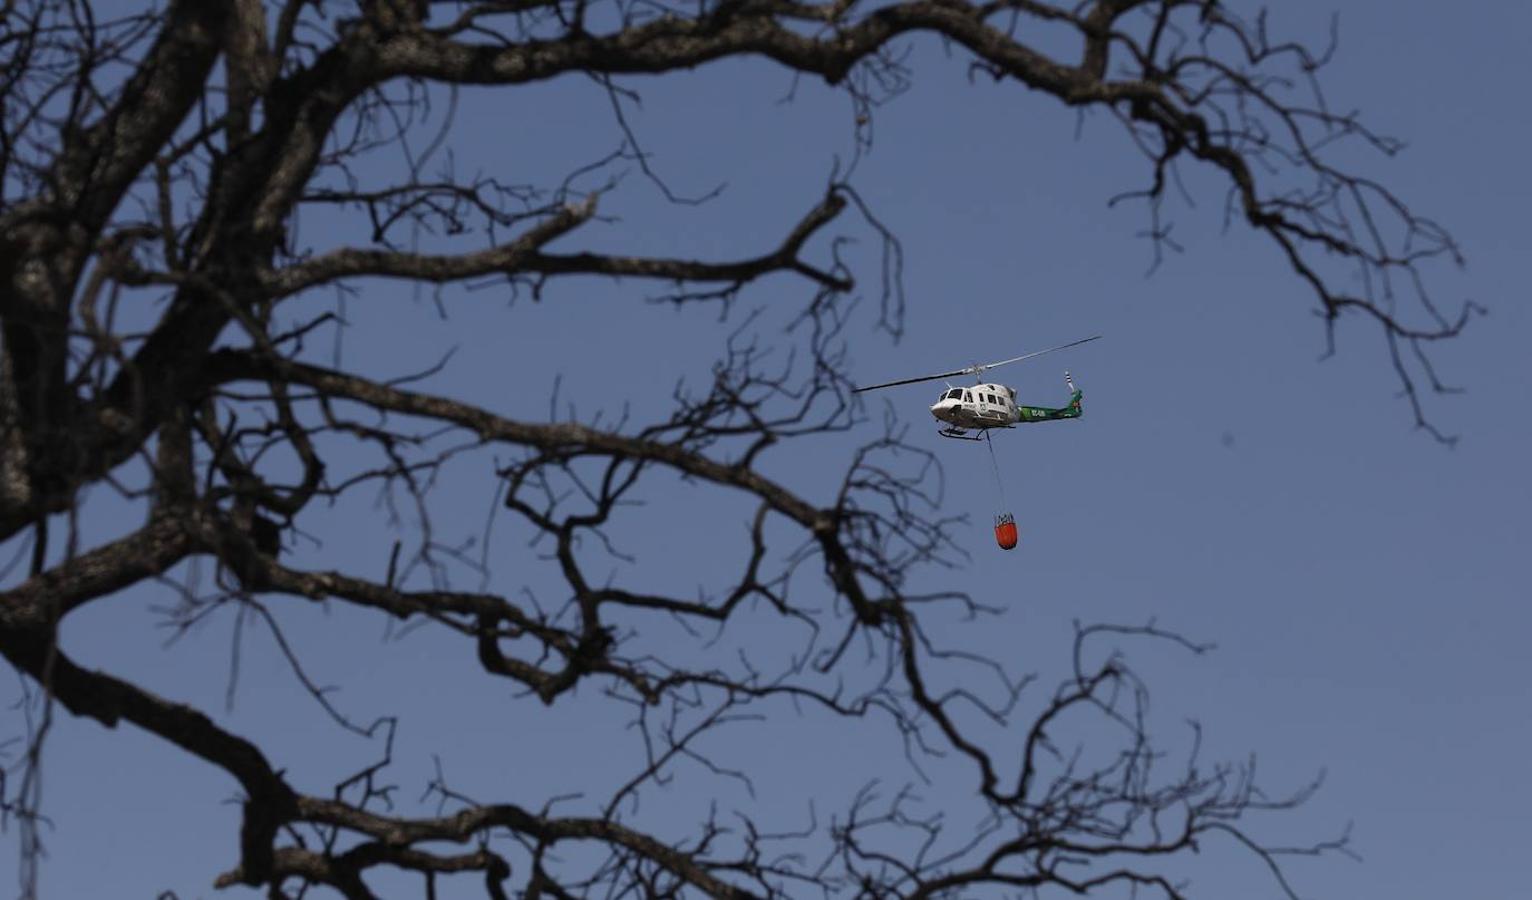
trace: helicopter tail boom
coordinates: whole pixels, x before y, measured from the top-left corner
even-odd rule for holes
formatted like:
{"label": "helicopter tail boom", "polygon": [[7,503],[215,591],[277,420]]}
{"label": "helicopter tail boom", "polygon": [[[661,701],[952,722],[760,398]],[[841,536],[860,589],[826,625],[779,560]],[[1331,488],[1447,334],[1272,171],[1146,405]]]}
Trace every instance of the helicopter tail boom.
{"label": "helicopter tail boom", "polygon": [[1078,418],[1083,415],[1083,391],[1073,388],[1068,406],[1057,408],[1017,405],[1018,421],[1022,423]]}

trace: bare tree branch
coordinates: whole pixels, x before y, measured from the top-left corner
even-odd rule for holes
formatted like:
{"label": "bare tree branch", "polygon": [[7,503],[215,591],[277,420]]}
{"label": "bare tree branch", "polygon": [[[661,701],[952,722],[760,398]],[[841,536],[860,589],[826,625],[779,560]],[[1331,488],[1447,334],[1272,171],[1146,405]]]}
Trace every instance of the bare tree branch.
{"label": "bare tree branch", "polygon": [[[1026,88],[1041,101],[1109,112],[1143,156],[1142,180],[1112,202],[1143,203],[1155,259],[1168,247],[1183,167],[1217,176],[1227,219],[1271,240],[1327,329],[1350,316],[1382,331],[1415,422],[1446,440],[1427,417],[1423,391],[1446,392],[1429,350],[1463,331],[1479,307],[1439,305],[1426,285],[1430,265],[1462,262],[1452,235],[1373,178],[1334,163],[1340,145],[1391,155],[1400,144],[1330,105],[1319,84],[1336,46],[1273,39],[1267,22],[1203,0],[797,2],[793,0],[422,2],[172,2],[111,13],[83,0],[16,0],[0,5],[0,533],[14,564],[0,575],[0,651],[36,699],[111,727],[125,721],[230,775],[244,794],[233,860],[187,862],[214,883],[373,898],[379,870],[413,873],[431,898],[439,879],[472,879],[490,896],[944,897],[1041,891],[1192,896],[1171,873],[1199,851],[1253,854],[1286,897],[1297,893],[1281,862],[1294,853],[1347,852],[1346,836],[1296,847],[1265,843],[1250,820],[1302,804],[1318,783],[1282,795],[1262,790],[1251,762],[1201,762],[1201,733],[1176,757],[1152,733],[1147,686],[1113,642],[1198,654],[1207,648],[1154,625],[1082,627],[1056,689],[1027,706],[1039,679],[938,639],[987,608],[952,586],[951,570],[964,556],[941,504],[940,467],[892,421],[848,450],[867,425],[842,370],[859,273],[846,243],[869,234],[879,248],[880,325],[900,333],[902,246],[853,177],[873,138],[873,115],[912,83],[908,40],[939,39],[977,75]],[[339,337],[376,306],[347,301],[371,277],[422,286],[443,311],[484,281],[534,293],[591,278],[665,283],[676,306],[715,301],[733,318],[709,376],[678,385],[665,412],[602,410],[582,418],[556,398],[545,422],[510,416],[421,385],[448,364],[396,378],[345,365]],[[479,671],[551,707],[590,702],[631,726],[632,754],[580,799],[538,796],[534,784],[485,801],[448,787],[439,763],[417,810],[398,809],[382,772],[393,765],[394,716],[364,727],[328,695],[284,618],[311,601],[350,617],[441,630]],[[621,189],[626,168],[659,178],[638,137],[631,74],[676,78],[740,58],[850,95],[856,156],[811,190],[812,207],[736,258],[593,249],[596,224],[637,212]],[[383,745],[383,753],[324,797],[296,791],[265,757],[262,734],[239,735],[199,710],[78,662],[56,644],[60,622],[130,590],[170,591],[167,624],[179,636],[226,610],[264,622],[302,690],[336,725]],[[886,730],[916,784],[941,770],[939,795],[875,783],[811,803],[805,820],[784,828],[717,806],[681,834],[647,815],[675,783],[702,797],[719,784],[753,795],[756,772],[711,750],[714,737],[762,720],[782,728],[808,710],[848,727]],[[460,87],[509,92],[574,74],[613,104],[618,147],[570,148],[563,177],[459,173],[454,148],[475,133],[457,114]],[[681,490],[739,505],[740,527],[716,529],[725,564],[710,584],[638,575],[628,540],[663,525],[667,502]],[[38,824],[45,716],[27,719],[22,752],[0,767],[0,820]],[[390,533],[368,559],[304,564],[369,490]],[[436,528],[442,484],[474,478],[488,518],[467,543]],[[108,493],[139,517],[83,548],[78,524]],[[816,453],[817,488],[779,464],[785,445]],[[1039,25],[1074,29],[1080,43],[1066,56],[1033,39]],[[774,292],[758,317],[730,312],[766,282]],[[531,538],[501,562],[502,518]],[[761,616],[782,626],[780,641],[756,640]],[[24,870],[38,871],[41,843],[25,839]],[[355,226],[313,234],[311,214]],[[694,206],[660,183],[679,214]]]}

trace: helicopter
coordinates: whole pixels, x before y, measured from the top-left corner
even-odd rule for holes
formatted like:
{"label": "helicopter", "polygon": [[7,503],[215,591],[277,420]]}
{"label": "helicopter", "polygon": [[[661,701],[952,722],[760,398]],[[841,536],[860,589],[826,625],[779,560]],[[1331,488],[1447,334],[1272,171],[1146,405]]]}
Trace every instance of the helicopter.
{"label": "helicopter", "polygon": [[[937,431],[941,437],[987,443],[995,470],[996,486],[1003,502],[1004,492],[998,464],[995,460],[991,432],[996,429],[1009,429],[1018,424],[1078,418],[1083,414],[1082,393],[1065,370],[1065,382],[1071,394],[1067,405],[1059,408],[1032,406],[1018,403],[1015,389],[996,383],[980,382],[970,387],[955,387],[950,383],[928,410],[944,426]],[[929,375],[895,380],[853,389],[854,393],[973,374],[977,380],[986,370],[1076,346],[1099,339],[1101,334],[1084,339],[992,363],[973,365],[962,369]],[[1003,512],[995,517],[995,537],[999,548],[1007,551],[1015,549],[1019,541],[1019,530],[1011,513]]]}
{"label": "helicopter", "polygon": [[[991,429],[1012,428],[1019,424],[1077,418],[1083,414],[1082,400],[1083,392],[1076,388],[1067,370],[1064,377],[1071,396],[1067,405],[1060,408],[1033,406],[1018,403],[1015,390],[1005,385],[983,382],[967,387],[955,387],[949,383],[936,402],[929,407],[931,414],[944,425],[937,431],[942,437],[973,441],[984,441]],[[979,376],[986,370],[1080,345],[1101,338],[1097,335],[1062,345],[987,364],[976,364],[965,368],[937,374],[901,379],[855,388],[854,393],[967,375]]]}

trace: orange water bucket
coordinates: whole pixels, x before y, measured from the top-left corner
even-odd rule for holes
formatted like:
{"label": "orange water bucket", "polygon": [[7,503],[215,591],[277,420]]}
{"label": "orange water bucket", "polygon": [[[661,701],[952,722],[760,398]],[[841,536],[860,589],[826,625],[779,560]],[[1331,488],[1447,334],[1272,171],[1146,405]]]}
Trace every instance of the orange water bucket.
{"label": "orange water bucket", "polygon": [[1016,548],[1019,538],[1019,533],[1013,517],[1010,513],[1002,513],[996,517],[995,532],[996,541],[1001,549],[1010,550]]}

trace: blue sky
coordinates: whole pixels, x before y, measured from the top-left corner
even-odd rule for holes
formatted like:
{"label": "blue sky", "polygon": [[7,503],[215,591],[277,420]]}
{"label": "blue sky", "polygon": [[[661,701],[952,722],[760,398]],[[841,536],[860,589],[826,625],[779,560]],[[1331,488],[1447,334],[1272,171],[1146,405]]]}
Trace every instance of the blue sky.
{"label": "blue sky", "polygon": [[[997,373],[1030,403],[1061,402],[1067,366],[1087,395],[1083,420],[1022,428],[995,441],[1008,501],[1002,508],[983,447],[939,440],[924,410],[936,393],[929,384],[872,395],[864,433],[767,458],[767,471],[824,503],[856,438],[873,435],[886,403],[947,467],[942,511],[971,517],[959,534],[972,558],[926,579],[1002,609],[989,623],[943,622],[940,638],[1057,678],[1073,621],[1158,622],[1219,646],[1204,658],[1135,647],[1170,739],[1187,716],[1203,723],[1208,757],[1257,755],[1274,787],[1296,787],[1323,769],[1326,787],[1311,803],[1262,827],[1281,840],[1325,839],[1348,826],[1361,859],[1295,860],[1291,872],[1303,897],[1507,897],[1521,884],[1532,786],[1521,774],[1532,725],[1524,662],[1531,628],[1532,460],[1532,326],[1524,300],[1528,231],[1532,11],[1523,5],[1353,1],[1341,8],[1340,51],[1324,83],[1335,108],[1360,108],[1374,128],[1409,143],[1402,155],[1365,161],[1367,171],[1455,233],[1469,265],[1432,269],[1432,286],[1447,305],[1470,297],[1491,311],[1433,357],[1460,395],[1426,398],[1433,423],[1462,439],[1450,449],[1414,429],[1375,328],[1344,319],[1331,358],[1310,298],[1267,241],[1222,222],[1218,184],[1193,174],[1194,208],[1173,211],[1181,245],[1151,276],[1143,210],[1105,206],[1112,194],[1141,185],[1146,169],[1107,116],[1085,119],[1011,84],[967,83],[961,62],[920,41],[912,90],[876,113],[876,142],[854,183],[904,244],[907,333],[897,344],[871,328],[871,295],[850,337],[851,371],[862,382],[942,370],[1103,333],[1105,340]],[[428,385],[514,417],[545,417],[555,375],[582,415],[623,406],[657,415],[677,378],[704,376],[733,320],[642,304],[647,285],[574,282],[533,303],[489,291],[448,295],[449,319],[398,285],[374,285],[349,304],[348,361],[380,376],[423,368],[456,345],[452,366]],[[385,643],[385,622],[294,604],[278,612],[315,674],[359,720],[401,712],[396,774],[406,806],[418,797],[438,753],[454,782],[526,802],[624,778],[633,735],[586,703],[548,710],[476,675],[471,649],[424,631]],[[635,175],[602,206],[622,219],[593,232],[593,247],[720,258],[769,244],[813,203],[848,135],[844,97],[805,81],[790,105],[781,75],[747,62],[661,82],[632,81],[646,99],[633,123],[678,191],[726,190],[702,208],[669,208]],[[48,742],[44,808],[52,820],[43,895],[203,896],[236,853],[235,784],[134,731],[59,720]],[[66,624],[65,643],[82,663],[124,673],[255,735],[300,787],[319,791],[372,757],[372,746],[326,725],[253,625],[243,645],[236,705],[225,712],[231,618],[166,648],[152,607],[171,601],[164,587],[143,587],[89,608]],[[677,822],[715,798],[799,825],[813,796],[827,808],[846,800],[868,772],[901,778],[902,755],[883,731],[854,735],[810,715],[742,729],[719,746],[762,772],[756,798],[704,778],[684,779],[659,801]],[[603,94],[588,83],[569,80],[512,94],[465,93],[457,153],[460,166],[547,179],[617,140]],[[740,557],[749,505],[670,485],[623,545],[641,561],[617,573],[678,591],[726,576]],[[325,544],[295,547],[294,563],[380,570],[391,538],[369,498],[318,519]],[[478,535],[493,500],[481,469],[445,484],[432,515],[444,539]],[[552,589],[515,523],[502,520],[488,545],[501,591]],[[1196,876],[1212,896],[1276,896],[1238,856],[1208,854]],[[1319,35],[1333,5],[1306,1],[1272,12],[1278,32]],[[743,298],[770,316],[800,296],[788,280],[767,280]],[[1008,555],[993,548],[988,521],[1005,507],[1017,516],[1023,544]],[[110,534],[136,513],[101,497],[87,526]],[[763,656],[792,635],[764,615],[747,640]],[[866,237],[850,251],[869,291],[876,285],[877,246]],[[0,837],[0,873],[14,860],[15,829]]]}

